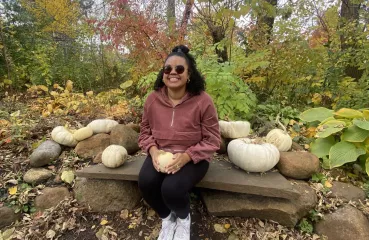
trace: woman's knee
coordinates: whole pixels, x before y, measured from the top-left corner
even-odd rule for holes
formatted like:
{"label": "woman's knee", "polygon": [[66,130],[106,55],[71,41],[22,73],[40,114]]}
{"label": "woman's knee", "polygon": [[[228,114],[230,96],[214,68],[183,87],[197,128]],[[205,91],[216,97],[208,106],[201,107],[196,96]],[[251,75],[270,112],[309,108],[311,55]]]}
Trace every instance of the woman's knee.
{"label": "woman's knee", "polygon": [[161,191],[163,198],[167,200],[174,199],[174,200],[178,198],[179,199],[185,197],[188,191],[186,187],[179,181],[164,181],[161,187]]}

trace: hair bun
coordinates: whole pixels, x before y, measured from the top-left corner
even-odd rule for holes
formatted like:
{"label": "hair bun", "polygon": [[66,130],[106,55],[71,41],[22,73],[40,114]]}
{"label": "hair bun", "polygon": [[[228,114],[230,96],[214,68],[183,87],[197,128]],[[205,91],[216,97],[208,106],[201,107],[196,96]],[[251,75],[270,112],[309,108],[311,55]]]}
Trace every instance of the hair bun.
{"label": "hair bun", "polygon": [[172,50],[172,52],[182,52],[186,54],[190,51],[189,48],[183,45],[181,45],[174,47]]}

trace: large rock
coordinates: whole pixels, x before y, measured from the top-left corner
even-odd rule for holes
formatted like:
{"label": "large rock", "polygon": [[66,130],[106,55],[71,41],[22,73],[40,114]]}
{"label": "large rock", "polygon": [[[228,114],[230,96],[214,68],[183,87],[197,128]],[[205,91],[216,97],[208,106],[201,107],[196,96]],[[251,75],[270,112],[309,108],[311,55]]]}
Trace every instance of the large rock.
{"label": "large rock", "polygon": [[349,183],[337,182],[333,182],[331,190],[331,195],[330,193],[329,197],[334,197],[339,198],[345,201],[345,202],[352,201],[357,201],[359,200],[364,201],[365,199],[365,192],[361,189]]}
{"label": "large rock", "polygon": [[109,135],[104,133],[100,133],[93,136],[85,140],[78,143],[75,149],[76,154],[81,157],[86,158],[93,158],[101,152],[107,147],[110,145],[110,137]]}
{"label": "large rock", "polygon": [[139,133],[138,133],[130,127],[120,124],[116,126],[111,130],[110,144],[119,145],[123,146],[126,150],[127,150],[128,154],[132,154],[136,153],[140,149],[138,145],[138,141]]}
{"label": "large rock", "polygon": [[355,208],[349,205],[347,205],[332,213],[328,214],[324,216],[323,220],[315,224],[315,230],[317,234],[327,236],[329,240],[345,240],[349,239],[360,240],[369,240],[369,221],[362,212]]}
{"label": "large rock", "polygon": [[37,148],[36,148],[30,156],[30,165],[33,167],[40,167],[44,166],[57,159],[61,153],[61,146],[57,143],[51,140],[48,140],[44,142]]}
{"label": "large rock", "polygon": [[319,172],[320,168],[320,161],[315,155],[308,152],[280,152],[280,159],[277,165],[277,167],[281,173],[285,176],[295,179],[307,179],[311,177],[315,173]]}
{"label": "large rock", "polygon": [[52,176],[52,171],[46,169],[40,168],[32,168],[26,172],[23,177],[23,180],[28,183],[35,184],[37,184],[47,180],[48,179]]}
{"label": "large rock", "polygon": [[21,219],[21,213],[15,213],[13,209],[9,208],[10,207],[2,206],[4,207],[0,207],[0,229],[1,229],[12,224],[14,222]]}
{"label": "large rock", "polygon": [[120,211],[123,209],[132,209],[140,202],[141,196],[138,186],[137,182],[129,181],[107,180],[102,180],[81,178],[77,178],[74,190],[77,201],[83,204],[85,204],[91,207],[92,211],[99,212],[103,212]]}
{"label": "large rock", "polygon": [[314,208],[317,202],[317,197],[314,191],[305,183],[298,183],[293,187],[300,193],[300,197],[297,200],[277,198],[229,192],[212,190],[201,190],[202,197],[209,213],[216,216],[220,216],[253,217],[261,219],[269,219],[278,222],[283,225],[292,227],[296,225],[296,223],[312,209]]}
{"label": "large rock", "polygon": [[41,191],[42,195],[37,196],[35,199],[35,206],[37,210],[41,210],[41,211],[49,208],[57,206],[60,202],[66,198],[69,198],[71,195],[66,187],[57,187],[53,188],[47,187]]}

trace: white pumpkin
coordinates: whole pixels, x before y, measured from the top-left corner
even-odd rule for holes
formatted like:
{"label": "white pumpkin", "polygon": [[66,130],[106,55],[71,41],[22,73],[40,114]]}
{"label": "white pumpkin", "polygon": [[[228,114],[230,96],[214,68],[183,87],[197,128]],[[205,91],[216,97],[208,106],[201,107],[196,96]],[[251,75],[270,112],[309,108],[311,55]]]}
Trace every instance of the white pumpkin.
{"label": "white pumpkin", "polygon": [[78,142],[75,138],[74,140],[73,134],[69,131],[63,126],[56,126],[52,131],[51,136],[54,141],[62,145],[73,147],[77,145]]}
{"label": "white pumpkin", "polygon": [[253,140],[246,138],[242,138],[233,140],[229,143],[227,148],[229,160],[242,169],[249,172],[265,172],[271,169],[279,162],[280,154],[278,150],[274,145],[267,143],[262,143],[260,144]]}
{"label": "white pumpkin", "polygon": [[102,161],[103,165],[109,168],[116,168],[122,165],[123,165],[127,158],[128,154],[127,150],[122,146],[118,145],[111,145],[106,148],[105,149],[102,154]]}
{"label": "white pumpkin", "polygon": [[173,159],[173,154],[170,152],[166,152],[162,150],[159,151],[158,160],[159,166],[160,172],[166,173],[165,172],[165,168]]}
{"label": "white pumpkin", "polygon": [[230,139],[242,138],[248,136],[250,132],[250,123],[246,121],[233,121],[229,122],[221,120],[219,122],[221,136],[223,136],[225,138],[232,138]]}
{"label": "white pumpkin", "polygon": [[84,128],[79,129],[73,133],[73,137],[78,141],[81,141],[86,139],[92,136],[93,134],[93,130],[89,127],[82,127]]}
{"label": "white pumpkin", "polygon": [[95,134],[100,133],[110,133],[110,132],[114,126],[118,125],[118,123],[117,121],[109,119],[98,119],[93,121],[86,126],[89,127],[93,130],[94,135]]}
{"label": "white pumpkin", "polygon": [[275,145],[278,149],[280,151],[285,152],[291,149],[292,144],[292,140],[288,133],[280,129],[273,129],[267,134],[266,138],[266,142]]}

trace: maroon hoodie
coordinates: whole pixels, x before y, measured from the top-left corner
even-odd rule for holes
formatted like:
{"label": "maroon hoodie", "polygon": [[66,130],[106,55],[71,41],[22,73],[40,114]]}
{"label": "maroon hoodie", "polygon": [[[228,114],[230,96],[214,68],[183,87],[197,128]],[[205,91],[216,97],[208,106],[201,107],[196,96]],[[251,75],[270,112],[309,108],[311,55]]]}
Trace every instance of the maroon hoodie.
{"label": "maroon hoodie", "polygon": [[219,149],[220,145],[220,134],[217,113],[211,97],[206,92],[201,92],[200,95],[192,96],[187,93],[176,106],[173,106],[167,94],[167,89],[165,86],[158,91],[152,92],[148,97],[144,105],[144,111],[140,127],[139,146],[148,153],[151,146],[155,146],[159,149],[174,153],[181,152],[186,152],[195,163],[204,160],[210,161],[215,151]]}

